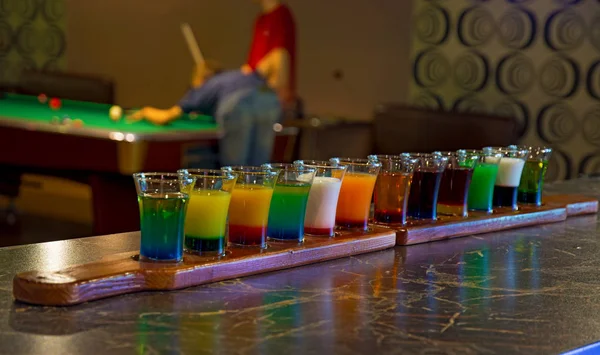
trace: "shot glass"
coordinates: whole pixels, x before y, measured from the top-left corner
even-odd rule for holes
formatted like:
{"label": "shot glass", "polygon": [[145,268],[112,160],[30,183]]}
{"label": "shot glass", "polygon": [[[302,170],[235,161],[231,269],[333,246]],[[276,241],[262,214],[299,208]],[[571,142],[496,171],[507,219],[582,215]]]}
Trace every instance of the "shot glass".
{"label": "shot glass", "polygon": [[346,229],[356,229],[367,230],[372,197],[377,177],[381,166],[380,162],[369,159],[337,158],[333,158],[329,161],[335,166],[346,166],[347,168],[341,187],[336,212],[336,226]]}
{"label": "shot glass", "polygon": [[418,159],[404,156],[382,155],[369,156],[369,159],[377,159],[382,165],[376,181],[374,193],[374,220],[381,223],[405,224],[407,217],[407,210],[408,198],[413,175],[414,169],[418,162]]}
{"label": "shot glass", "polygon": [[282,241],[290,241],[300,243],[304,241],[304,224],[307,204],[311,187],[313,182],[315,169],[304,166],[289,164],[273,165],[272,168],[279,172],[273,193],[269,213],[267,232],[268,239]]}
{"label": "shot glass", "polygon": [[489,213],[493,213],[493,201],[494,187],[497,177],[499,164],[502,154],[495,152],[490,148],[485,148],[480,151],[471,151],[474,153],[478,153],[480,156],[474,167],[471,183],[468,191],[467,206],[470,211],[481,211]]}
{"label": "shot glass", "polygon": [[263,167],[223,167],[222,170],[231,172],[238,177],[232,191],[231,200],[229,208],[229,223],[228,240],[230,245],[266,248],[266,235],[269,212],[274,187],[277,180],[278,172],[264,169]]}
{"label": "shot glass", "polygon": [[346,170],[346,166],[333,165],[329,162],[323,161],[316,161],[298,160],[293,163],[297,165],[304,165],[315,169],[313,182],[309,194],[306,211],[304,225],[305,234],[312,235],[333,237],[334,235],[336,212],[340,191]]}
{"label": "shot glass", "polygon": [[195,182],[195,177],[172,173],[137,173],[133,175],[136,187],[140,212],[140,225],[141,235],[140,260],[145,261],[178,262],[183,259],[184,227],[190,192]]}
{"label": "shot glass", "polygon": [[515,146],[507,147],[491,147],[493,151],[503,154],[499,164],[497,176],[494,189],[493,205],[499,207],[510,207],[514,210],[518,210],[518,190],[524,165],[529,153],[529,149],[520,149]]}
{"label": "shot glass", "polygon": [[448,157],[448,164],[442,176],[437,206],[437,210],[440,215],[459,216],[464,217],[468,216],[467,200],[473,172],[475,165],[479,161],[480,154],[473,152],[468,152],[465,150],[459,150],[455,152],[442,152],[442,155]]}
{"label": "shot glass", "polygon": [[185,222],[185,239],[184,243],[186,252],[201,255],[223,255],[227,244],[226,237],[226,229],[228,213],[232,191],[237,177],[229,172],[220,170],[198,169],[182,169],[177,172],[185,176],[192,176],[196,179],[192,190],[191,190]]}
{"label": "shot glass", "polygon": [[414,171],[408,199],[407,216],[414,219],[429,219],[433,220],[437,219],[437,203],[442,175],[448,162],[448,158],[443,156],[440,152],[435,152],[431,154],[406,154],[403,156],[409,156],[418,159]]}
{"label": "shot glass", "polygon": [[543,184],[549,161],[552,153],[552,149],[548,147],[519,147],[530,150],[522,172],[521,179],[518,189],[518,203],[531,204],[541,207],[542,201]]}

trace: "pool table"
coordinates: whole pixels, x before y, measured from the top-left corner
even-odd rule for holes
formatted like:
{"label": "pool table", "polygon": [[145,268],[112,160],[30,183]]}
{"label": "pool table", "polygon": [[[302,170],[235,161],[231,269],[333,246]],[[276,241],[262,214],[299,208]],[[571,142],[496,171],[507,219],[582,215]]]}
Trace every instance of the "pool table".
{"label": "pool table", "polygon": [[[185,165],[183,152],[193,146],[196,151],[205,149],[209,166],[211,159],[215,159],[216,146],[222,133],[210,117],[200,115],[186,118],[165,126],[158,126],[142,121],[128,124],[125,119],[115,122],[109,119],[109,105],[68,100],[62,100],[61,109],[52,110],[47,103],[40,103],[37,97],[6,93],[0,93],[0,194],[14,196],[18,194],[20,176],[24,173],[33,173],[63,177],[89,184],[92,190],[94,225],[94,233],[105,234],[135,230],[139,229],[139,218],[134,186],[131,174],[138,171],[174,171]],[[83,121],[83,127],[51,123],[53,116],[61,120],[65,116]]]}

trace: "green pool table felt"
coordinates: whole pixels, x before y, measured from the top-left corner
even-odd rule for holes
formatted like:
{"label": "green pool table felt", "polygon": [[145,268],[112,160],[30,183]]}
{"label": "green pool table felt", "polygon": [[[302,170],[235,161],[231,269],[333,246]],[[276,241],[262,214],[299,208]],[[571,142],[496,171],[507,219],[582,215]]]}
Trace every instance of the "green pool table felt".
{"label": "green pool table felt", "polygon": [[60,109],[54,110],[49,107],[49,98],[47,103],[40,103],[37,97],[33,96],[5,93],[0,98],[0,121],[4,119],[21,120],[31,123],[46,123],[51,126],[52,117],[57,117],[62,120],[67,115],[71,120],[80,119],[85,123],[82,128],[135,133],[139,134],[158,133],[173,133],[177,131],[187,131],[216,130],[217,126],[211,116],[199,115],[195,117],[187,115],[178,120],[163,126],[155,125],[146,121],[128,122],[125,118],[126,111],[120,121],[114,121],[109,118],[109,110],[112,105],[68,100],[61,100],[62,104]]}

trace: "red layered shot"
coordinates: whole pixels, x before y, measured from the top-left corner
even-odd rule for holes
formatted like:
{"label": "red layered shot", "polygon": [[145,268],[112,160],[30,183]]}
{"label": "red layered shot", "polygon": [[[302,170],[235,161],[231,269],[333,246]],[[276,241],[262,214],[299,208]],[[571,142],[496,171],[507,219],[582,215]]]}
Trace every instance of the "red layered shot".
{"label": "red layered shot", "polygon": [[235,244],[253,246],[262,246],[266,244],[266,227],[264,226],[254,227],[256,226],[233,225],[229,224],[229,242]]}
{"label": "red layered shot", "polygon": [[304,230],[305,234],[316,235],[334,236],[334,229],[332,228],[325,228],[305,227]]}

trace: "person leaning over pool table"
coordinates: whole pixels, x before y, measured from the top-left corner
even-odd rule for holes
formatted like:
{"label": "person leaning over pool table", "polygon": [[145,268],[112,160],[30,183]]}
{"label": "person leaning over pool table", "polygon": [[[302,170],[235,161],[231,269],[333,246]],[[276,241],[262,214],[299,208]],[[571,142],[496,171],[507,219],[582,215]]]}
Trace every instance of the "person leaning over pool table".
{"label": "person leaning over pool table", "polygon": [[281,115],[281,106],[277,94],[269,88],[264,77],[267,70],[244,73],[240,70],[221,71],[213,61],[206,61],[204,65],[198,69],[192,81],[192,87],[176,105],[168,109],[159,109],[151,107],[145,107],[129,116],[132,120],[144,119],[159,125],[163,125],[175,120],[185,117],[184,113],[196,112],[213,116],[224,133],[219,143],[219,162],[220,166],[237,165],[258,165],[269,162],[271,157],[275,138],[273,127]]}

